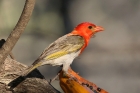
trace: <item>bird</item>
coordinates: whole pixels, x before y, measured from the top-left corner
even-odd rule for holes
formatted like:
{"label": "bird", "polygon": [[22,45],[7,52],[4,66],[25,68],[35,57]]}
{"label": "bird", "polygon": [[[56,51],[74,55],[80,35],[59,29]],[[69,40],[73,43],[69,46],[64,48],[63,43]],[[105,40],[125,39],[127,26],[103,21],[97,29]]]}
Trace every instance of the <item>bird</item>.
{"label": "bird", "polygon": [[67,73],[68,75],[68,71],[69,67],[75,58],[79,56],[84,50],[88,45],[91,38],[93,36],[98,32],[103,31],[104,29],[103,27],[95,25],[95,24],[88,22],[84,22],[79,24],[78,24],[71,32],[59,38],[48,46],[41,54],[33,63],[33,64],[26,69],[22,75],[22,76],[26,76],[27,75],[35,69],[40,66],[47,65],[57,66],[62,65],[62,69],[66,75]]}

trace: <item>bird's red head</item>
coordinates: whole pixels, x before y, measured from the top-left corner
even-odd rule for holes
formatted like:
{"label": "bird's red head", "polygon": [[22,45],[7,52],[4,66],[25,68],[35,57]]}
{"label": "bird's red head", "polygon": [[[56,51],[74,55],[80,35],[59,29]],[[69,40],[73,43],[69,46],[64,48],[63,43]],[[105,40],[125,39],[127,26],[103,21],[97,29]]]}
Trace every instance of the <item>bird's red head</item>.
{"label": "bird's red head", "polygon": [[84,38],[86,41],[87,44],[88,42],[92,36],[96,33],[104,30],[103,27],[97,26],[92,23],[86,22],[84,22],[80,24],[76,27],[75,28],[75,29],[70,33],[74,35],[79,35],[83,37],[84,37]]}

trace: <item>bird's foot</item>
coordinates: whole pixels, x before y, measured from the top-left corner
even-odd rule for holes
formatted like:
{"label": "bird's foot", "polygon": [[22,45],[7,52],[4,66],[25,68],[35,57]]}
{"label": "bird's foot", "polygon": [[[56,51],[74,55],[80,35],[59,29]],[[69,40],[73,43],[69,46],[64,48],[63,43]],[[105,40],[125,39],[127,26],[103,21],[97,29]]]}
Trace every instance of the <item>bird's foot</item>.
{"label": "bird's foot", "polygon": [[70,83],[72,81],[78,82],[80,85],[80,83],[76,77],[72,76],[68,78],[70,79],[67,80],[67,83]]}
{"label": "bird's foot", "polygon": [[79,83],[80,83],[76,77],[75,77],[71,74],[63,73],[63,77],[65,77],[69,79],[67,81],[68,83],[73,80]]}
{"label": "bird's foot", "polygon": [[73,80],[77,82],[78,82],[78,79],[75,77],[71,75],[69,78],[70,81]]}
{"label": "bird's foot", "polygon": [[65,72],[63,73],[63,77],[69,77],[69,74]]}

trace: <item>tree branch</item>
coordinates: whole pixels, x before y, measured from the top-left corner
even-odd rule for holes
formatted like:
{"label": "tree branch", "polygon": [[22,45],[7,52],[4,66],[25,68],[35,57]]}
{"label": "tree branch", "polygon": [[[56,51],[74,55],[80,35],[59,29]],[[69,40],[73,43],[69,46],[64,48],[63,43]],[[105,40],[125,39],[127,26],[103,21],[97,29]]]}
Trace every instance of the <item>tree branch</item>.
{"label": "tree branch", "polygon": [[10,34],[6,41],[3,45],[0,50],[0,71],[4,70],[3,69],[3,67],[4,61],[10,52],[13,48],[23,32],[25,30],[26,26],[30,19],[32,12],[34,8],[35,2],[35,0],[26,0],[24,8],[20,17],[18,21],[18,22],[13,30]]}
{"label": "tree branch", "polygon": [[23,71],[28,68],[27,67],[27,66],[8,57],[4,62],[4,65],[5,71],[0,74],[0,93],[61,93],[58,91],[50,85],[44,77],[44,76],[40,74],[40,73],[37,69],[31,72],[26,78],[22,77],[18,77],[20,76],[16,74],[16,72]]}
{"label": "tree branch", "polygon": [[26,26],[30,18],[35,4],[35,0],[26,0],[24,8],[18,22],[13,30],[9,36],[6,41],[4,39],[0,40],[0,93],[61,93],[58,91],[49,84],[45,79],[43,75],[42,76],[38,70],[35,70],[30,73],[30,74],[25,77],[22,77],[15,73],[19,73],[19,72],[24,70],[27,69],[27,66],[16,61],[8,57],[8,56],[16,43],[25,29]]}

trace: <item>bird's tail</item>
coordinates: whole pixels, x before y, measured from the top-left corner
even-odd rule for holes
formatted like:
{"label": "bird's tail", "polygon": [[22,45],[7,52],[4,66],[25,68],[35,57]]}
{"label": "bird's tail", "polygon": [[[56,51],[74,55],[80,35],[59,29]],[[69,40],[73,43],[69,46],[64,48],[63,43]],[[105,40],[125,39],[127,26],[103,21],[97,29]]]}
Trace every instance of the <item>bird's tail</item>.
{"label": "bird's tail", "polygon": [[40,62],[34,65],[29,66],[27,69],[25,69],[21,75],[22,76],[26,76],[35,69],[40,66]]}

